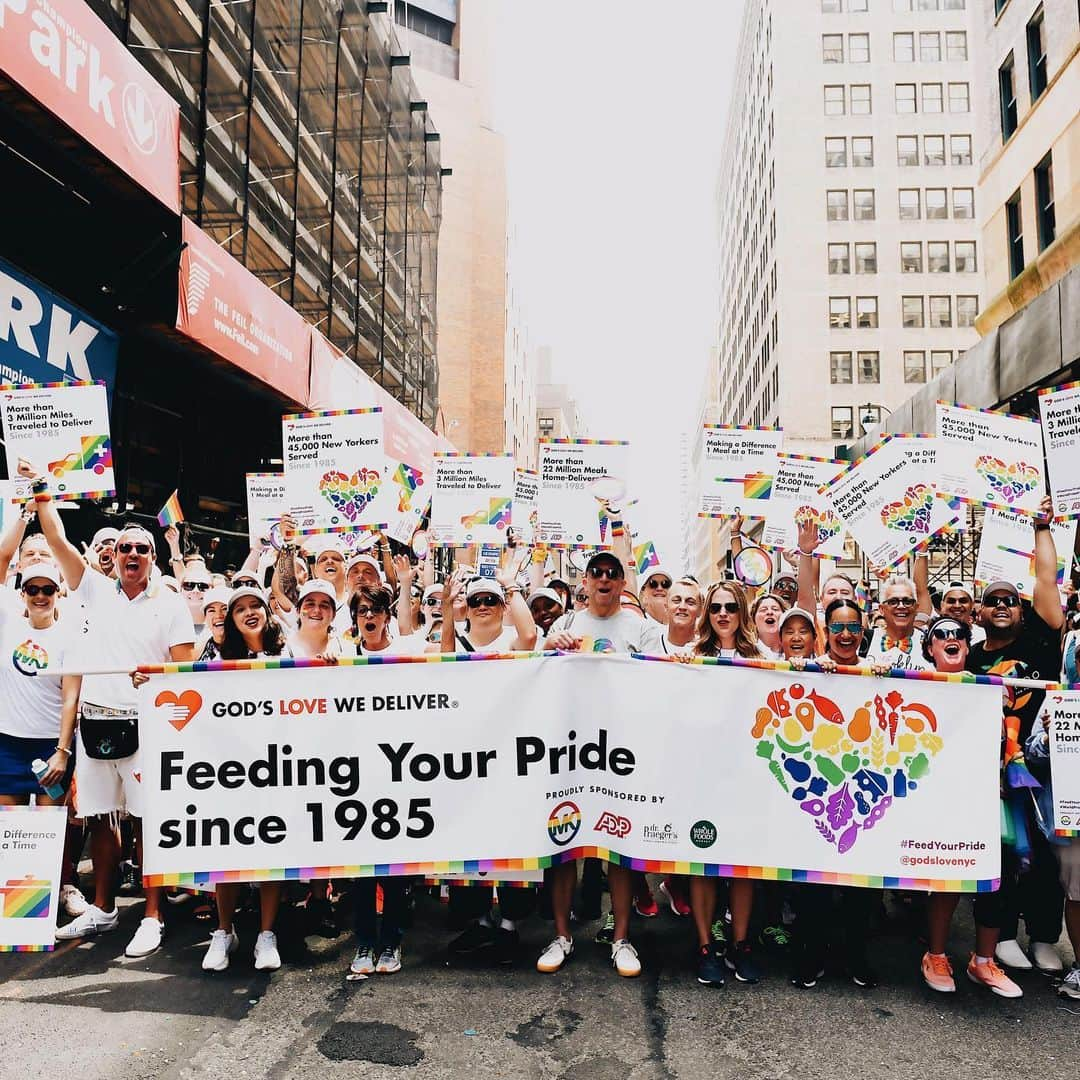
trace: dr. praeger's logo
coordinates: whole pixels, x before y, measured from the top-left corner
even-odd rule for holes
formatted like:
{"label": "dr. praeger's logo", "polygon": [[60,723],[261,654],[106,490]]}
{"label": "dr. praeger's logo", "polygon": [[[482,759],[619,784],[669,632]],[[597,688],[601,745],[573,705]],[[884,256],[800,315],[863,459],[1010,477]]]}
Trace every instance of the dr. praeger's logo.
{"label": "dr. praeger's logo", "polygon": [[594,827],[595,831],[608,833],[619,838],[629,835],[632,829],[632,822],[627,818],[606,810],[602,814]]}
{"label": "dr. praeger's logo", "polygon": [[654,843],[673,844],[678,841],[678,833],[670,823],[658,824],[650,823],[642,826],[642,836],[644,841]]}
{"label": "dr. praeger's logo", "polygon": [[163,709],[167,720],[177,731],[181,731],[195,716],[201,709],[203,702],[201,695],[195,690],[188,689],[183,691],[178,695],[170,690],[161,690],[154,701],[155,707]]}
{"label": "dr. praeger's logo", "polygon": [[570,801],[564,801],[554,807],[550,813],[547,824],[548,835],[552,842],[561,847],[569,844],[576,836],[579,831],[581,823],[581,812],[577,805]]}
{"label": "dr. praeger's logo", "polygon": [[711,847],[717,839],[717,828],[712,822],[706,819],[702,819],[691,825],[690,839],[694,846],[703,849]]}

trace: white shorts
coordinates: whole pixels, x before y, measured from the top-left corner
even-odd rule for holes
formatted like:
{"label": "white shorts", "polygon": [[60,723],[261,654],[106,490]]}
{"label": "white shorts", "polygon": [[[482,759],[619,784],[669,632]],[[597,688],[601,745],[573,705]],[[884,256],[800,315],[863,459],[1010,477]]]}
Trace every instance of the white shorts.
{"label": "white shorts", "polygon": [[141,754],[137,752],[129,757],[111,760],[94,759],[88,756],[79,731],[79,750],[76,766],[76,807],[78,816],[85,818],[100,815],[126,813],[134,817],[141,817],[143,811],[141,777]]}

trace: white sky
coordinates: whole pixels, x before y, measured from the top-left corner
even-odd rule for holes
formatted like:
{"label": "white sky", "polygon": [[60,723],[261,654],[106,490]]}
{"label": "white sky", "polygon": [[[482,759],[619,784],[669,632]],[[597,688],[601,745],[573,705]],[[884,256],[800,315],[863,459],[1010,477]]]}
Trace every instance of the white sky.
{"label": "white sky", "polygon": [[592,438],[627,438],[633,443],[631,490],[641,501],[632,522],[641,539],[653,539],[668,569],[680,571],[679,439],[695,423],[709,347],[715,345],[719,298],[715,192],[743,0],[509,0],[500,4],[495,73],[496,125],[506,138],[511,216],[518,232],[514,273],[531,344],[553,346],[553,378],[571,385]]}

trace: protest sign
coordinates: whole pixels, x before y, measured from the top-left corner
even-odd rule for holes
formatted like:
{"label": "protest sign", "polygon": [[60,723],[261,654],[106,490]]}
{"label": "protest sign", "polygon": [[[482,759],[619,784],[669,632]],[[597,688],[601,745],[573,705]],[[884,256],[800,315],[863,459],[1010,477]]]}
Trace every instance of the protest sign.
{"label": "protest sign", "polygon": [[613,540],[607,509],[608,502],[621,509],[620,499],[625,498],[629,457],[627,442],[583,439],[540,439],[539,541],[555,548],[611,547]]}
{"label": "protest sign", "polygon": [[431,498],[431,470],[388,457],[384,464],[384,479],[371,511],[372,520],[384,523],[382,530],[385,535],[405,545],[409,544],[426,514]]}
{"label": "protest sign", "polygon": [[1045,491],[1042,463],[1042,436],[1038,421],[1016,415],[972,408],[938,401],[937,408],[936,484],[943,497],[1013,511],[1036,514]]}
{"label": "protest sign", "polygon": [[844,463],[831,459],[780,453],[777,457],[777,466],[767,507],[762,538],[763,545],[778,550],[795,551],[799,549],[798,532],[803,523],[813,523],[816,527],[818,546],[810,553],[820,558],[840,559],[844,554],[845,531],[842,521],[837,516],[821,491],[844,467]]}
{"label": "protest sign", "polygon": [[[993,581],[1007,581],[1013,583],[1023,598],[1032,600],[1035,578],[1035,538],[1031,515],[988,508],[984,517],[975,571],[975,584],[981,588]],[[1051,523],[1051,534],[1057,553],[1057,579],[1059,586],[1064,582],[1065,573],[1071,559],[1076,536],[1077,522],[1073,520],[1061,521],[1056,520]]]}
{"label": "protest sign", "polygon": [[533,544],[538,530],[538,513],[539,475],[537,471],[528,469],[515,469],[515,482],[512,506],[511,523],[517,542],[524,544]]}
{"label": "protest sign", "polygon": [[[927,434],[905,433],[891,433],[891,437],[902,441],[906,454],[915,466],[920,469],[923,476],[931,480],[936,475],[937,463],[937,440],[935,436]],[[938,491],[938,496],[957,514],[957,521],[943,531],[950,532],[961,532],[967,529],[967,516],[964,510],[964,503],[959,500],[951,498]]]}
{"label": "protest sign", "polygon": [[753,427],[734,425],[704,425],[700,473],[701,481],[698,517],[724,517],[740,515],[746,518],[765,518],[783,436],[782,429],[770,427]]}
{"label": "protest sign", "polygon": [[1048,693],[1044,703],[1044,711],[1049,717],[1048,728],[1054,809],[1054,828],[1060,835],[1080,836],[1080,690],[1061,690]]}
{"label": "protest sign", "polygon": [[510,521],[514,487],[514,459],[512,454],[464,454],[449,452],[435,452],[435,477],[429,530],[433,544],[453,547],[471,544],[505,544]]}
{"label": "protest sign", "polygon": [[245,474],[247,514],[250,546],[255,549],[268,539],[275,548],[280,548],[283,543],[280,526],[280,521],[285,499],[285,483],[283,473],[250,472]]}
{"label": "protest sign", "polygon": [[63,846],[67,823],[67,808],[63,806],[0,806],[0,952],[27,952],[48,951],[53,948],[57,920]]}
{"label": "protest sign", "polygon": [[8,386],[0,388],[0,413],[2,417],[8,473],[9,477],[16,477],[19,458],[27,459],[48,479],[50,492],[55,499],[104,498],[115,496],[115,487],[106,390],[104,382],[70,382],[40,385]]}
{"label": "protest sign", "polygon": [[1080,381],[1039,390],[1039,404],[1048,475],[1055,515],[1062,517],[1080,517]]}
{"label": "protest sign", "polygon": [[[1000,686],[926,678],[905,680],[773,670],[713,661],[687,665],[599,654],[487,659],[471,653],[456,660],[353,660],[325,669],[285,660],[168,667],[141,692],[140,731],[144,789],[144,869],[153,884],[254,880],[536,869],[570,858],[596,856],[647,871],[966,890],[994,888],[999,875],[999,772]],[[664,738],[655,737],[657,709],[665,714]]]}
{"label": "protest sign", "polygon": [[374,518],[375,500],[382,485],[384,468],[382,409],[375,408],[290,414],[283,417],[283,453],[286,502],[300,535],[349,532],[358,529],[376,529],[386,526]]}
{"label": "protest sign", "polygon": [[937,496],[932,484],[911,461],[902,441],[885,435],[866,455],[853,462],[822,491],[835,513],[843,522],[870,562],[884,570],[901,562],[915,550],[924,548],[934,536],[956,521],[956,514]]}

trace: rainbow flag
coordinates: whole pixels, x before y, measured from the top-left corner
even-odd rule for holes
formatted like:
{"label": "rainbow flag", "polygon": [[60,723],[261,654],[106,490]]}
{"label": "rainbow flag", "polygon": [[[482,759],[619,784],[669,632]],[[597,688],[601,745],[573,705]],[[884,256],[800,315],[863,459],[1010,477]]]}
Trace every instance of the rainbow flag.
{"label": "rainbow flag", "polygon": [[641,574],[653,567],[660,565],[660,559],[652,541],[647,541],[634,547],[633,552],[636,565],[637,573]]}
{"label": "rainbow flag", "polygon": [[164,528],[181,523],[185,521],[178,497],[178,490],[174,490],[157,515],[158,522]]}
{"label": "rainbow flag", "polygon": [[770,498],[771,493],[773,477],[765,474],[752,474],[743,478],[743,488],[744,498],[749,498],[762,500]]}

